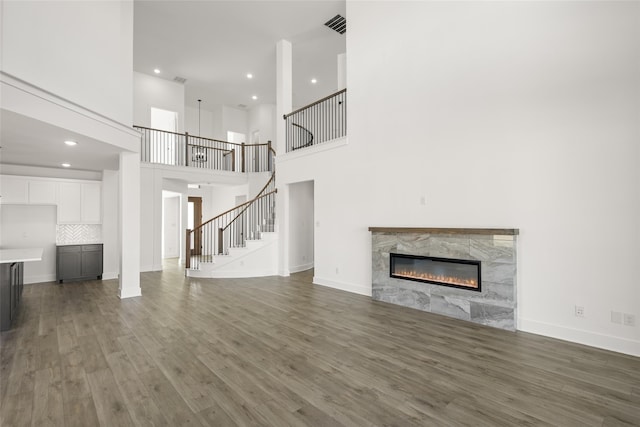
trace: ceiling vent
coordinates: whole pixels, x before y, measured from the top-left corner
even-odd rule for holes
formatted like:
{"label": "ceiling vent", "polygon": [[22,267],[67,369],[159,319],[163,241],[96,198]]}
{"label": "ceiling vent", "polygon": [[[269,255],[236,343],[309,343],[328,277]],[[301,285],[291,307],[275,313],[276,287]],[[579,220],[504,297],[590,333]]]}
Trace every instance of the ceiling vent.
{"label": "ceiling vent", "polygon": [[344,34],[346,31],[346,19],[340,15],[337,15],[331,19],[324,24],[326,26],[334,30],[340,34]]}
{"label": "ceiling vent", "polygon": [[186,78],[181,77],[177,76],[172,79],[176,82],[183,84],[186,82]]}

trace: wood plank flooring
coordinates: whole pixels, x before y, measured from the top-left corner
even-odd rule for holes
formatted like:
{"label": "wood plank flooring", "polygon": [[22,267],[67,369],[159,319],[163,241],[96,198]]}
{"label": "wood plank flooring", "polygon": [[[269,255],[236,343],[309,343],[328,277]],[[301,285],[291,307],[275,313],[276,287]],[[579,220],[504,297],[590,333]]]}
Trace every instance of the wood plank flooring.
{"label": "wood plank flooring", "polygon": [[0,337],[0,393],[2,426],[313,426],[493,426],[534,425],[575,426],[640,426],[640,359],[525,333],[513,333],[370,300],[372,299],[311,284],[311,273],[299,273],[288,278],[234,279],[189,279],[170,261],[163,272],[142,274],[142,297],[120,300],[117,296],[117,281],[96,281],[56,284],[27,285],[17,326]]}

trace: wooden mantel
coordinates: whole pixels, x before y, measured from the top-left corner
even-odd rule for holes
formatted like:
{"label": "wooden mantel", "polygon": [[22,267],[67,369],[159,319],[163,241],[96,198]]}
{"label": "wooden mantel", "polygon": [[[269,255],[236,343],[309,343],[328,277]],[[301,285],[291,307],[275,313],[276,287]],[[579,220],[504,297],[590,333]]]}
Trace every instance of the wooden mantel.
{"label": "wooden mantel", "polygon": [[519,235],[519,229],[487,228],[426,228],[404,227],[370,227],[367,229],[371,232],[386,233],[413,233],[436,234],[464,234],[487,235]]}

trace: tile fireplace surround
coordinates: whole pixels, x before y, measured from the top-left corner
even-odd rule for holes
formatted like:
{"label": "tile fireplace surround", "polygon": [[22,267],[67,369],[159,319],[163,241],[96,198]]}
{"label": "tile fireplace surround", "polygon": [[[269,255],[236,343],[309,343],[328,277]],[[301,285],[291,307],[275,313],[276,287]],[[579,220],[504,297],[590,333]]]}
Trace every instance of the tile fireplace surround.
{"label": "tile fireplace surround", "polygon": [[[369,227],[372,234],[372,295],[373,299],[495,327],[512,331],[516,330],[516,291],[517,259],[516,254],[518,229],[432,228],[397,228]],[[390,253],[481,261],[482,268],[481,273],[482,291],[478,292],[394,278],[390,277]]]}

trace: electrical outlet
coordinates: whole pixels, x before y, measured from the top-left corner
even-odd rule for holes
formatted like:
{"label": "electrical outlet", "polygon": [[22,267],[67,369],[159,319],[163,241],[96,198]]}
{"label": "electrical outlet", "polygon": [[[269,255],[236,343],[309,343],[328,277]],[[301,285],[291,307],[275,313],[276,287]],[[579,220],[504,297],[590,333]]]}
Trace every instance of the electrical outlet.
{"label": "electrical outlet", "polygon": [[575,308],[575,316],[578,317],[584,317],[585,313],[585,310],[583,306],[580,306],[576,305]]}
{"label": "electrical outlet", "polygon": [[612,323],[621,324],[622,322],[622,313],[620,312],[611,311],[611,321]]}
{"label": "electrical outlet", "polygon": [[635,326],[635,316],[632,314],[624,313],[623,316],[623,321],[624,325],[629,326]]}
{"label": "electrical outlet", "polygon": [[337,266],[335,270],[336,274],[339,274],[339,269]]}

